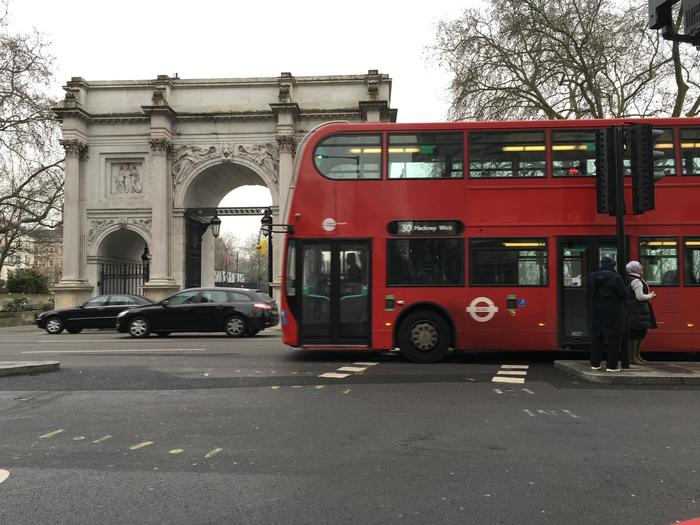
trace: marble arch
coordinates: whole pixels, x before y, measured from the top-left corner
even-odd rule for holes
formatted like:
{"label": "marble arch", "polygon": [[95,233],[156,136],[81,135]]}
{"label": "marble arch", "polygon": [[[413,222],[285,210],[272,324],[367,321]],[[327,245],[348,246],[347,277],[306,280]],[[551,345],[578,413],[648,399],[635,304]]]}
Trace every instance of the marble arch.
{"label": "marble arch", "polygon": [[[121,228],[136,233],[146,241],[151,253],[150,279],[141,292],[154,299],[162,298],[184,287],[185,208],[192,205],[217,206],[213,196],[223,197],[225,189],[249,182],[268,186],[274,204],[286,202],[297,143],[314,126],[330,120],[365,121],[396,121],[396,110],[390,108],[391,78],[371,69],[366,74],[354,75],[297,77],[285,72],[276,77],[213,79],[182,79],[161,74],[152,80],[90,81],[74,76],[64,87],[65,97],[60,107],[53,109],[62,125],[62,144],[66,150],[65,177],[63,277],[55,288],[57,307],[78,304],[96,293],[100,244]],[[275,251],[273,290],[278,288],[281,250]],[[205,241],[201,255],[203,261],[214,245]],[[285,209],[278,209],[278,219],[285,216]]]}

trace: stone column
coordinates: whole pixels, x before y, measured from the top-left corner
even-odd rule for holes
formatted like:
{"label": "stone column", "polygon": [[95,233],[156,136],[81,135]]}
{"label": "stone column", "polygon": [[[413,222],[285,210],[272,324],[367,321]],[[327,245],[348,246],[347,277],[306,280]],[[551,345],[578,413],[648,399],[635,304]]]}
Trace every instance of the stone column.
{"label": "stone column", "polygon": [[213,287],[215,282],[215,240],[210,227],[204,233],[202,237],[201,252],[201,286],[206,287]]}
{"label": "stone column", "polygon": [[179,288],[170,273],[170,216],[172,212],[170,202],[171,195],[169,171],[169,156],[172,149],[172,142],[167,138],[151,138],[149,142],[151,146],[151,175],[153,200],[152,205],[152,235],[150,279],[144,286],[144,294],[153,300],[160,300],[173,293]]}
{"label": "stone column", "polygon": [[82,226],[80,184],[80,165],[87,148],[85,143],[76,139],[66,139],[59,141],[66,151],[65,168],[64,199],[63,218],[63,247],[62,280],[54,287],[56,308],[65,307],[81,304],[90,297],[94,287],[89,284],[81,274],[82,232]]}

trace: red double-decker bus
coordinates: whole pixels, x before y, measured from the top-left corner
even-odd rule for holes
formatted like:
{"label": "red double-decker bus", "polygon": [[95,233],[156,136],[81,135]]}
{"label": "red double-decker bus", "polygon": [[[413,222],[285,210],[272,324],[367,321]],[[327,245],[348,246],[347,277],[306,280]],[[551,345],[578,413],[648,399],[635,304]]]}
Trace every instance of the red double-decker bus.
{"label": "red double-decker bus", "polygon": [[[452,348],[460,350],[547,350],[583,348],[590,344],[587,278],[604,255],[617,256],[615,218],[596,213],[595,134],[601,128],[633,122],[647,122],[664,133],[656,147],[666,153],[657,168],[667,174],[656,186],[656,210],[626,218],[627,254],[644,265],[647,280],[659,296],[653,302],[659,327],[646,338],[645,351],[700,351],[700,164],[700,118],[667,119],[443,123],[439,124],[325,124],[307,135],[298,153],[286,222],[294,227],[287,237],[282,296],[283,341],[288,345],[309,349],[399,349],[410,361],[437,362]],[[629,176],[625,182],[628,204],[631,192]]]}

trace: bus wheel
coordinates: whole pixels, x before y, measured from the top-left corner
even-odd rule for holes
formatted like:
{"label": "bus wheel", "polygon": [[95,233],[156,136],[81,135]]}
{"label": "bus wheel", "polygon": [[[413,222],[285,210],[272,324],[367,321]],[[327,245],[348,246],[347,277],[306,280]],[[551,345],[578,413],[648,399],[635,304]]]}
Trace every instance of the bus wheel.
{"label": "bus wheel", "polygon": [[398,341],[400,350],[407,360],[416,363],[431,363],[438,362],[446,356],[449,350],[449,325],[442,315],[432,311],[424,310],[409,314],[402,322],[399,328]]}

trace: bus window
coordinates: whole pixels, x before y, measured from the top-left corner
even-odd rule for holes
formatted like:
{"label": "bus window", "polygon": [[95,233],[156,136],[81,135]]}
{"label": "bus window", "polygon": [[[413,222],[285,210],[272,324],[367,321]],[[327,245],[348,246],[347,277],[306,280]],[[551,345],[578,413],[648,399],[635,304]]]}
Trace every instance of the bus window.
{"label": "bus window", "polygon": [[419,286],[423,285],[438,286],[464,286],[464,240],[460,238],[442,238],[438,239],[413,238],[409,239],[388,239],[387,244],[387,286]]}
{"label": "bus window", "polygon": [[547,286],[548,280],[547,243],[545,239],[471,239],[470,244],[470,286],[499,286],[503,285],[520,286]]}
{"label": "bus window", "polygon": [[680,129],[681,154],[682,170],[683,175],[691,176],[700,175],[700,129],[697,128],[693,129]]}
{"label": "bus window", "polygon": [[676,239],[672,238],[641,238],[639,242],[639,260],[644,269],[644,278],[650,284],[672,286],[678,286],[679,282],[678,271],[678,252]]}
{"label": "bus window", "polygon": [[545,139],[543,131],[519,131],[517,132],[479,132],[469,133],[469,176],[473,178],[512,177],[545,177],[546,167]]}
{"label": "bus window", "polygon": [[700,238],[695,238],[691,239],[686,239],[684,243],[685,259],[685,284],[693,286],[700,285]]}
{"label": "bus window", "polygon": [[389,179],[463,178],[463,158],[462,133],[424,133],[422,134],[389,134]]}
{"label": "bus window", "polygon": [[552,154],[553,176],[560,177],[595,176],[595,131],[552,131]]}
{"label": "bus window", "polygon": [[343,134],[328,137],[319,143],[314,150],[314,163],[319,172],[324,176],[333,179],[381,179],[381,156],[382,152],[381,135],[359,135]]}

